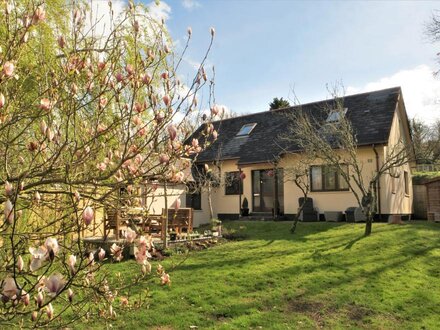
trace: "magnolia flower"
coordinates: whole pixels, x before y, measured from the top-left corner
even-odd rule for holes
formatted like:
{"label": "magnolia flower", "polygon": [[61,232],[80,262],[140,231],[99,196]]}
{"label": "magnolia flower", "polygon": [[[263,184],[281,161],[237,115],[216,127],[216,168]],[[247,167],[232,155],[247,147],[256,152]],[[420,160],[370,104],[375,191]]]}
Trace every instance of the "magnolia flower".
{"label": "magnolia flower", "polygon": [[34,194],[34,199],[37,204],[40,202],[41,198],[41,196],[39,192],[37,190]]}
{"label": "magnolia flower", "polygon": [[215,35],[215,30],[212,26],[210,29],[210,33],[213,38]]}
{"label": "magnolia flower", "polygon": [[145,84],[150,84],[152,80],[151,76],[147,73],[143,75],[142,78],[142,82]]}
{"label": "magnolia flower", "polygon": [[168,163],[170,159],[168,155],[164,154],[160,154],[159,159],[160,163],[162,164],[166,164]]}
{"label": "magnolia flower", "polygon": [[168,76],[168,72],[164,72],[161,74],[161,78],[165,80],[168,79],[169,75]]}
{"label": "magnolia flower", "polygon": [[33,23],[35,24],[41,22],[39,21],[44,21],[46,17],[46,13],[42,6],[39,6],[35,11],[33,17]]}
{"label": "magnolia flower", "polygon": [[218,133],[215,129],[212,133],[212,136],[215,141],[218,137]]}
{"label": "magnolia flower", "polygon": [[156,269],[158,275],[162,275],[164,272],[164,268],[160,263],[157,267],[157,271]]}
{"label": "magnolia flower", "polygon": [[133,74],[134,70],[132,65],[131,64],[127,64],[126,68],[125,68],[128,74],[131,75]]}
{"label": "magnolia flower", "polygon": [[93,209],[89,206],[88,206],[84,209],[83,214],[83,219],[86,226],[90,225],[90,224],[94,218],[94,213]]}
{"label": "magnolia flower", "polygon": [[219,112],[219,106],[217,105],[213,105],[215,106],[211,107],[211,112],[212,116],[216,116]]}
{"label": "magnolia flower", "polygon": [[75,198],[76,201],[79,202],[81,198],[80,193],[76,190],[74,194]]}
{"label": "magnolia flower", "polygon": [[112,243],[114,244],[110,247],[110,250],[111,254],[116,261],[121,261],[123,257],[122,253],[123,251],[122,247],[118,246],[116,243]]}
{"label": "magnolia flower", "polygon": [[22,290],[21,295],[21,300],[25,306],[28,306],[30,302],[30,296],[26,291]]}
{"label": "magnolia flower", "polygon": [[8,61],[4,63],[3,68],[3,72],[6,77],[10,77],[12,76],[14,72],[14,68],[15,68],[13,63],[9,61]]}
{"label": "magnolia flower", "polygon": [[152,268],[151,264],[147,261],[145,260],[143,265],[142,266],[142,272],[144,275],[148,273],[148,274],[151,273]]}
{"label": "magnolia flower", "polygon": [[106,106],[108,102],[107,98],[105,96],[101,96],[99,100],[99,106],[102,108]]}
{"label": "magnolia flower", "polygon": [[52,319],[54,314],[54,309],[51,303],[49,303],[46,307],[46,313],[49,319]]}
{"label": "magnolia flower", "polygon": [[20,291],[20,290],[17,286],[15,281],[14,278],[10,277],[8,277],[3,281],[2,292],[3,297],[6,297],[7,299],[8,300],[15,297],[15,299],[18,295]]}
{"label": "magnolia flower", "polygon": [[60,274],[53,274],[49,276],[49,278],[44,279],[45,290],[53,297],[57,295],[64,287],[65,283],[65,281],[62,275]]}
{"label": "magnolia flower", "polygon": [[0,108],[2,108],[5,104],[5,97],[1,92],[0,94]]}
{"label": "magnolia flower", "polygon": [[36,321],[38,317],[38,313],[37,311],[33,311],[31,315],[31,319],[34,323]]}
{"label": "magnolia flower", "polygon": [[99,71],[103,71],[105,69],[106,65],[106,63],[104,62],[98,62],[98,69]]}
{"label": "magnolia flower", "polygon": [[171,284],[171,280],[169,274],[165,273],[163,273],[161,277],[161,285],[168,285],[170,286]]}
{"label": "magnolia flower", "polygon": [[124,236],[128,243],[133,243],[133,242],[136,238],[137,235],[136,232],[129,227],[128,227],[126,231],[124,232]]}
{"label": "magnolia flower", "polygon": [[55,134],[50,128],[49,126],[46,130],[46,136],[48,140],[48,141],[52,141],[54,138]]}
{"label": "magnolia flower", "polygon": [[134,125],[139,126],[142,124],[142,119],[138,116],[134,116],[132,120]]}
{"label": "magnolia flower", "polygon": [[246,178],[246,174],[243,172],[241,172],[240,175],[240,179],[243,180]]}
{"label": "magnolia flower", "polygon": [[105,250],[101,248],[99,248],[98,257],[101,262],[105,257]]}
{"label": "magnolia flower", "polygon": [[68,299],[71,304],[73,300],[73,295],[74,295],[73,291],[70,287],[68,290],[68,294],[66,295],[68,295]]}
{"label": "magnolia flower", "polygon": [[169,95],[164,95],[162,99],[165,105],[165,106],[169,106],[171,101],[171,99]]}
{"label": "magnolia flower", "polygon": [[34,271],[38,269],[42,266],[42,263],[46,260],[48,256],[48,252],[45,246],[41,246],[37,249],[31,247],[30,246],[29,251],[32,257],[31,259],[30,268],[29,266],[30,271]]}
{"label": "magnolia flower", "polygon": [[67,263],[70,269],[72,274],[76,273],[75,272],[75,265],[77,261],[77,257],[74,255],[70,255],[68,259]]}
{"label": "magnolia flower", "polygon": [[169,136],[172,141],[175,140],[175,139],[177,135],[177,129],[174,124],[170,124],[167,128],[169,135]]}
{"label": "magnolia flower", "polygon": [[94,265],[94,263],[95,257],[93,252],[90,252],[88,257],[89,263],[90,265]]}
{"label": "magnolia flower", "polygon": [[116,80],[118,83],[123,81],[124,79],[124,77],[122,73],[118,72],[115,76]]}
{"label": "magnolia flower", "polygon": [[10,224],[12,224],[14,219],[14,213],[13,206],[10,200],[8,199],[7,199],[4,206],[4,211],[5,221],[6,221]]}
{"label": "magnolia flower", "polygon": [[40,124],[40,131],[42,135],[45,135],[46,133],[47,128],[47,124],[46,124],[45,120],[42,120]]}
{"label": "magnolia flower", "polygon": [[127,297],[120,297],[120,300],[121,306],[125,307],[129,305],[129,302]]}
{"label": "magnolia flower", "polygon": [[190,27],[187,28],[187,33],[190,38],[192,34],[192,28]]}
{"label": "magnolia flower", "polygon": [[22,257],[20,256],[18,256],[17,261],[17,268],[20,273],[24,268],[24,262]]}
{"label": "magnolia flower", "polygon": [[138,243],[137,250],[135,253],[135,257],[137,262],[140,264],[146,265],[148,262],[147,263],[147,258],[151,258],[151,256],[148,251],[150,245],[146,240],[144,236],[141,236]]}
{"label": "magnolia flower", "polygon": [[184,180],[184,173],[182,171],[178,171],[180,172],[175,173],[173,177],[173,181],[178,182],[183,182]]}
{"label": "magnolia flower", "polygon": [[199,142],[198,139],[194,138],[192,140],[192,145],[195,149],[196,148],[199,146]]}
{"label": "magnolia flower", "polygon": [[44,297],[42,291],[39,291],[36,297],[36,300],[38,308],[41,308],[43,304],[44,300]]}
{"label": "magnolia flower", "polygon": [[44,98],[40,100],[40,109],[47,111],[49,111],[51,109],[52,105],[51,101],[47,98]]}
{"label": "magnolia flower", "polygon": [[181,200],[179,199],[178,198],[175,202],[175,210],[178,210],[181,206]]}
{"label": "magnolia flower", "polygon": [[5,193],[7,196],[11,196],[13,192],[13,185],[7,181],[5,183]]}
{"label": "magnolia flower", "polygon": [[50,237],[48,238],[47,238],[45,242],[45,246],[47,250],[49,253],[49,255],[52,251],[54,255],[56,255],[59,249],[59,245],[58,244],[57,239]]}
{"label": "magnolia flower", "polygon": [[105,162],[101,162],[95,167],[101,171],[105,171],[107,167],[107,164]]}

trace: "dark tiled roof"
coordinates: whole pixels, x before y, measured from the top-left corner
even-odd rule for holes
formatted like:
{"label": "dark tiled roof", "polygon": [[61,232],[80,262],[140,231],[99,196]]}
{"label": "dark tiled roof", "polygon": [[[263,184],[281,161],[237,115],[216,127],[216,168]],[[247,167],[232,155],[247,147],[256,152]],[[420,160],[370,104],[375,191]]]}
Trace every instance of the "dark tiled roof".
{"label": "dark tiled roof", "polygon": [[[201,162],[212,161],[218,159],[237,159],[239,164],[251,163],[268,162],[279,156],[283,150],[300,151],[294,143],[287,145],[278,137],[288,129],[289,121],[285,114],[294,111],[300,107],[291,107],[272,111],[267,111],[218,121],[213,123],[214,127],[219,133],[218,139],[211,145],[198,155],[197,160]],[[357,135],[358,145],[378,144],[387,143],[393,117],[401,91],[400,87],[396,87],[377,91],[347,96],[343,100],[344,108],[348,109],[346,115],[352,123],[353,130]],[[325,118],[326,114],[325,110],[332,106],[334,99],[300,105],[303,111],[317,118]],[[241,137],[236,136],[242,126],[251,123],[258,123],[249,136]],[[194,132],[189,141],[195,137],[202,141],[201,135],[204,125]]]}

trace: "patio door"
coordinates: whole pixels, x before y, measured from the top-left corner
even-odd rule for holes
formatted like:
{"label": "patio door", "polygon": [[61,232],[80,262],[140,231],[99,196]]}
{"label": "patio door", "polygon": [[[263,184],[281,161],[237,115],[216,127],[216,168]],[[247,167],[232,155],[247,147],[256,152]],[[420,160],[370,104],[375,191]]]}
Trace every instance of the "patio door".
{"label": "patio door", "polygon": [[253,212],[272,212],[274,206],[275,196],[275,191],[278,190],[278,200],[281,212],[283,212],[283,178],[283,174],[282,169],[278,169],[277,177],[278,177],[277,187],[275,187],[275,175],[274,170],[256,170],[252,171],[252,207]]}

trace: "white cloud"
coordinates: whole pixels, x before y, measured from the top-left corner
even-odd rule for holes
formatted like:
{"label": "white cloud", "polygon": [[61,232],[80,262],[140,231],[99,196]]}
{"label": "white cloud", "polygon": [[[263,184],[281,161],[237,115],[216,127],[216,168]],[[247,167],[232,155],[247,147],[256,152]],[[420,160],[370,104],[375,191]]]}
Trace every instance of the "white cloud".
{"label": "white cloud", "polygon": [[147,5],[150,14],[152,18],[158,21],[164,20],[165,21],[169,19],[170,17],[171,12],[171,8],[167,3],[163,1],[157,2],[153,1]]}
{"label": "white cloud", "polygon": [[[90,11],[86,12],[86,31],[92,27],[95,37],[101,37],[105,38],[109,35],[111,27],[111,19],[110,8],[108,4],[108,0],[89,0]],[[126,0],[113,0],[112,3],[113,18],[116,20],[123,11],[127,4]]]}
{"label": "white cloud", "polygon": [[194,0],[182,0],[182,6],[186,9],[190,11],[197,8],[201,6],[201,5],[198,1]]}
{"label": "white cloud", "polygon": [[412,69],[406,70],[402,70],[390,76],[382,78],[376,81],[368,83],[362,87],[358,87],[349,86],[346,90],[346,95],[377,90],[392,87],[401,86],[404,100],[409,119],[410,118],[417,118],[429,124],[436,119],[440,119],[440,79],[433,76],[434,69],[426,65],[421,65]]}

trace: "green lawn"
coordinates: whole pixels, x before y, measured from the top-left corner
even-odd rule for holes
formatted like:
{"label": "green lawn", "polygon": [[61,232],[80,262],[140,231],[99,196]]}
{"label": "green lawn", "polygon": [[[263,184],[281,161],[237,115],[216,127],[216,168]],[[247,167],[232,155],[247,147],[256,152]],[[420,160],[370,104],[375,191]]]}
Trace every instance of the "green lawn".
{"label": "green lawn", "polygon": [[[188,260],[172,273],[172,286],[163,288],[156,283],[149,283],[152,297],[148,308],[128,312],[113,322],[113,328],[140,329],[152,328],[165,329],[188,329],[191,325],[199,328],[234,329],[240,328],[253,329],[339,328],[364,329],[435,329],[440,327],[440,224],[417,222],[405,225],[374,224],[372,237],[363,238],[364,224],[309,223],[299,223],[296,235],[289,234],[290,222],[232,222],[225,225],[230,228],[238,228],[248,236],[245,240],[228,242],[200,252],[193,252]],[[125,276],[139,269],[132,260],[111,266]],[[95,324],[78,325],[78,327],[103,327]],[[169,266],[170,258],[163,264]],[[174,262],[178,261],[178,256],[173,258]]]}

